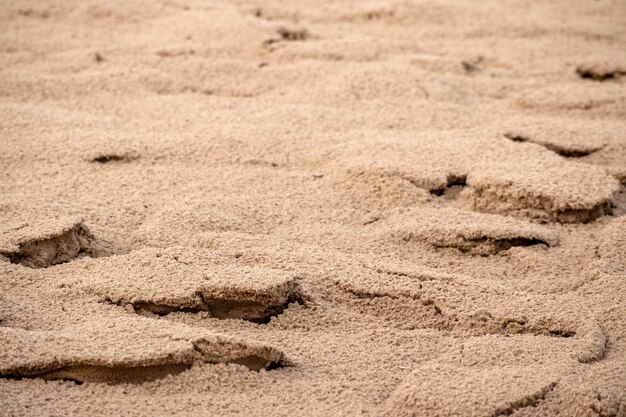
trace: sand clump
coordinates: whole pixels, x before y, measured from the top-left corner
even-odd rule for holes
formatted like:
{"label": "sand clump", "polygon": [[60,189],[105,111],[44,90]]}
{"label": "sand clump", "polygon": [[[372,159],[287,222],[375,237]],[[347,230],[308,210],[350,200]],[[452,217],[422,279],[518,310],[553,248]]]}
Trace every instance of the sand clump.
{"label": "sand clump", "polygon": [[0,6],[0,356],[0,416],[94,415],[259,416],[626,416],[626,164],[625,3],[618,1],[428,1],[380,0],[364,2],[247,0],[205,1],[16,1]]}

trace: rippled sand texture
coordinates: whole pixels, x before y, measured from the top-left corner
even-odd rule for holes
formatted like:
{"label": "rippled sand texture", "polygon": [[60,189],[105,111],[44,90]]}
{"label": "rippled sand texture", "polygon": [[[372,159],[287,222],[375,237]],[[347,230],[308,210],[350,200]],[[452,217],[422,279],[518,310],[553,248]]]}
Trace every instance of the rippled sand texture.
{"label": "rippled sand texture", "polygon": [[235,416],[626,416],[626,2],[617,0],[357,1],[68,0],[0,2],[0,416]]}

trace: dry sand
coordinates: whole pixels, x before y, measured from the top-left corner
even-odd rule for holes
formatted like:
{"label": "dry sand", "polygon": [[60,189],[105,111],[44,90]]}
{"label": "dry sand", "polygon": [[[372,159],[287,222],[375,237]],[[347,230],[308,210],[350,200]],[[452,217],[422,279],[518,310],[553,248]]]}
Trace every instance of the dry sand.
{"label": "dry sand", "polygon": [[626,416],[626,4],[623,0],[353,1],[49,0],[0,2],[0,416],[234,416]]}

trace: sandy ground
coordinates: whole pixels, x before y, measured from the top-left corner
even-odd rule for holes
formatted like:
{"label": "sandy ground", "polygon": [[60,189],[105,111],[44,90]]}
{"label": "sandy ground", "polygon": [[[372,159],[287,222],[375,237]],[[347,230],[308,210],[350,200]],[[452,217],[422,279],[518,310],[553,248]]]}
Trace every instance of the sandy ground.
{"label": "sandy ground", "polygon": [[351,1],[70,0],[2,1],[0,14],[0,415],[5,416],[219,416],[626,416],[626,4],[623,0]]}

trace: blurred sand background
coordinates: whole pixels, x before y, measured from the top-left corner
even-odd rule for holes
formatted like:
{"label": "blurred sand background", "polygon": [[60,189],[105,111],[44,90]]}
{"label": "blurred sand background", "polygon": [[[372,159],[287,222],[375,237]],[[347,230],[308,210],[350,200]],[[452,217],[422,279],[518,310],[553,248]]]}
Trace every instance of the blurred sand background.
{"label": "blurred sand background", "polygon": [[0,14],[0,416],[129,415],[180,416],[626,416],[626,5],[625,1],[449,0],[425,1],[95,0],[1,1]]}

